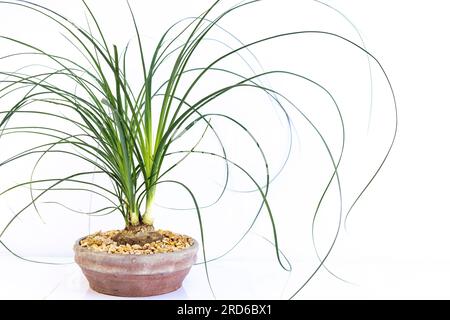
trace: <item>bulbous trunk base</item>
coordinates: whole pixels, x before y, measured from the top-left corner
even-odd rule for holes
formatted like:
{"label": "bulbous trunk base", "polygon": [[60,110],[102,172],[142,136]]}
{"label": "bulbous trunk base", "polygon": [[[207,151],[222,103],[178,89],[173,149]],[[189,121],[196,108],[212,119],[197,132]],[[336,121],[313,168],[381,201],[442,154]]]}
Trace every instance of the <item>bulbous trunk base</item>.
{"label": "bulbous trunk base", "polygon": [[120,245],[127,245],[125,244],[134,245],[134,244],[143,245],[160,240],[164,237],[158,232],[154,231],[154,227],[149,225],[143,224],[135,226],[128,226],[123,230],[113,237],[112,239]]}

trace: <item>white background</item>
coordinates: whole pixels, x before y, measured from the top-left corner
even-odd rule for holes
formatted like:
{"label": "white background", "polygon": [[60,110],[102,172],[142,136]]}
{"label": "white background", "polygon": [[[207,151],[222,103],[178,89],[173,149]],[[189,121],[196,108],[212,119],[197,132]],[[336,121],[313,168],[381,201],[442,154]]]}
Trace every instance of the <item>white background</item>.
{"label": "white background", "polygon": [[[391,79],[398,101],[399,129],[396,143],[387,163],[349,217],[347,233],[343,230],[327,265],[335,274],[353,284],[340,281],[322,269],[297,297],[302,298],[449,298],[446,288],[450,282],[449,227],[447,192],[449,154],[445,138],[449,135],[447,84],[449,46],[445,39],[450,25],[446,16],[450,8],[446,1],[366,1],[328,1],[350,18],[360,31],[368,49],[380,60]],[[272,237],[265,211],[253,233],[229,256],[210,265],[212,281],[218,298],[286,298],[300,286],[317,266],[311,240],[311,223],[315,205],[331,169],[320,143],[300,117],[293,116],[299,137],[286,170],[274,183],[269,198],[278,221],[281,247],[292,261],[293,271],[290,276],[277,265],[273,250],[260,236]],[[351,46],[323,36],[297,36],[254,49],[265,69],[287,69],[310,76],[331,90],[342,107],[349,136],[341,171],[345,210],[379,163],[393,133],[393,105],[387,84],[373,60],[374,100],[371,129],[367,134],[369,87],[366,56]],[[357,33],[345,19],[330,8],[313,1],[266,0],[245,9],[223,21],[222,25],[237,35],[244,43],[273,34],[295,30],[327,30],[360,43]],[[72,242],[90,231],[122,227],[120,216],[90,219],[62,212],[60,207],[42,205],[44,225],[31,209],[6,232],[2,240],[22,255],[50,261],[70,260]],[[1,259],[0,298],[103,298],[89,290],[76,266],[42,266],[19,261],[0,248]],[[205,211],[207,248],[211,257],[225,250],[245,228],[259,204],[257,195],[242,196],[232,193],[215,208]],[[239,115],[261,139],[275,172],[279,167],[286,148],[286,125],[267,109],[255,109],[255,97],[239,93],[226,103],[238,106]],[[15,37],[57,52],[69,50],[54,25],[34,14],[1,5],[0,10],[0,35]],[[171,0],[153,4],[143,1],[131,1],[141,29],[150,44],[173,22],[184,17],[197,15],[212,2]],[[333,153],[338,154],[340,138],[339,124],[329,99],[311,86],[275,77],[269,83],[291,96],[317,121],[331,142]],[[92,7],[111,41],[123,46],[134,34],[124,1],[92,1]],[[208,194],[222,177],[224,167],[219,163],[208,164],[201,159],[193,162],[179,175],[192,183],[200,199],[210,200],[214,195]],[[172,213],[162,207],[155,211],[158,227],[199,236],[195,213]],[[319,250],[323,256],[337,223],[336,185],[325,202],[317,230]],[[223,129],[233,156],[246,165],[263,181],[264,175],[254,151],[231,130]],[[166,298],[210,298],[202,266],[196,266],[187,279],[183,289]],[[26,205],[28,193],[0,197],[0,223],[3,227],[15,211]],[[83,25],[84,12],[79,1],[41,1],[54,9]],[[24,164],[1,169],[1,189],[27,178],[30,169]],[[156,202],[166,206],[191,206],[183,193],[175,189],[161,189]],[[65,198],[81,211],[96,205],[86,195]],[[2,142],[2,153],[9,154],[25,143],[23,136]],[[191,174],[203,170],[207,164],[211,166],[210,178],[199,181]],[[55,158],[41,170],[57,170],[61,161]],[[236,175],[233,186],[251,187],[245,179]],[[211,59],[216,52],[203,51],[200,61]],[[5,41],[0,41],[0,51],[10,52],[11,46]],[[231,6],[234,1],[224,1],[222,9]],[[25,59],[16,63],[24,65],[31,63]],[[72,167],[78,163],[64,162]],[[1,68],[11,67],[2,62]]]}

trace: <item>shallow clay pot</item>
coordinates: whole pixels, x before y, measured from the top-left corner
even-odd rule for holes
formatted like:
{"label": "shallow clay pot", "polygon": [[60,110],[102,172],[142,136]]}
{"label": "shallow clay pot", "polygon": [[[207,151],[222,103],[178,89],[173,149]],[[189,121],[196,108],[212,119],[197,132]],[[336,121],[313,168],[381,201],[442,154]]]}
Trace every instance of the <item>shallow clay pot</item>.
{"label": "shallow clay pot", "polygon": [[88,281],[91,288],[96,291],[105,294],[117,296],[137,297],[158,295],[174,291],[180,288],[184,279],[195,262],[198,249],[198,243],[194,239],[194,244],[188,248],[179,251],[168,253],[159,253],[148,255],[133,255],[113,254],[102,252],[96,252],[80,246],[81,239],[74,244],[75,260],[82,270]]}

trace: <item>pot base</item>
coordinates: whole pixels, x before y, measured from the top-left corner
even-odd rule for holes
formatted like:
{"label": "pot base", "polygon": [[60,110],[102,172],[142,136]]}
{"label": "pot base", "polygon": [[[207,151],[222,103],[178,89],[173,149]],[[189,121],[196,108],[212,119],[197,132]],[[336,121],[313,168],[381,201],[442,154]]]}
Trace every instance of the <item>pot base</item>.
{"label": "pot base", "polygon": [[92,290],[100,293],[114,296],[129,297],[142,297],[159,295],[169,293],[178,290],[182,285],[184,279],[190,270],[190,268],[170,273],[151,275],[120,275],[108,274],[87,270],[82,270],[87,279]]}

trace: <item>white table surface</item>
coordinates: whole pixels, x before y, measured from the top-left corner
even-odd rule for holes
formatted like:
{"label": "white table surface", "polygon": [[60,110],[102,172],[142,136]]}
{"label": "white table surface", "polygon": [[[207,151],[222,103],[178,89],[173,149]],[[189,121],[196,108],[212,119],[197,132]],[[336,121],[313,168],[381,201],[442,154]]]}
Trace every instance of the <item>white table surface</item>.
{"label": "white table surface", "polygon": [[[360,283],[355,285],[345,283],[334,278],[325,272],[320,272],[299,295],[298,299],[450,299],[450,293],[447,289],[450,285],[450,262],[442,261],[427,262],[413,261],[397,261],[372,263],[360,262],[348,262],[348,267],[358,271],[354,278],[358,278]],[[11,256],[0,256],[1,267],[0,280],[0,299],[123,299],[96,293],[91,290],[86,280],[77,265],[71,264],[61,266],[41,265],[23,261]],[[256,269],[250,274],[244,274],[240,277],[234,273],[231,278],[227,278],[227,272],[237,266],[238,261],[224,260],[218,267],[214,268],[213,280],[216,294],[218,299],[275,299],[282,298],[281,294],[283,287],[281,281],[272,281],[264,268]],[[195,266],[185,280],[182,288],[172,293],[156,297],[150,297],[144,299],[208,299],[212,297],[207,285],[204,271],[201,266]],[[60,257],[59,261],[69,260]]]}

